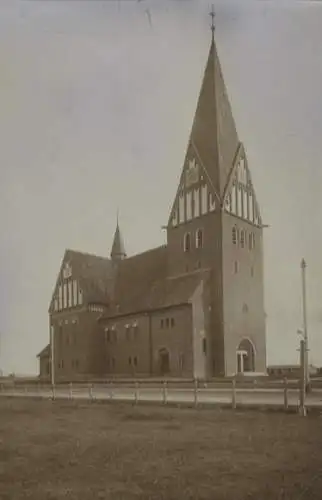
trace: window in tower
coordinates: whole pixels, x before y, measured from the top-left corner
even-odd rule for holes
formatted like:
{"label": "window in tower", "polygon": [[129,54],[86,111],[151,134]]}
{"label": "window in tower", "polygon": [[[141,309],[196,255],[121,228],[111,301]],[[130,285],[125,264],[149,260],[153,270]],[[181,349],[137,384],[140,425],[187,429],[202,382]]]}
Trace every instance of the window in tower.
{"label": "window in tower", "polygon": [[216,205],[215,194],[213,193],[209,193],[209,207],[210,211],[214,211],[216,209]]}
{"label": "window in tower", "polygon": [[181,223],[185,221],[185,217],[184,200],[184,195],[182,191],[179,196],[179,223]]}
{"label": "window in tower", "polygon": [[240,244],[241,248],[244,248],[245,244],[245,231],[242,229],[240,233]]}
{"label": "window in tower", "polygon": [[201,187],[201,212],[202,214],[206,214],[208,211],[208,189],[206,184]]}
{"label": "window in tower", "polygon": [[198,229],[196,233],[196,248],[198,248],[198,249],[203,247],[203,233],[202,229]]}
{"label": "window in tower", "polygon": [[191,220],[192,216],[192,191],[190,190],[186,192],[186,218],[187,220]]}
{"label": "window in tower", "polygon": [[58,300],[55,296],[54,301],[54,311],[57,311],[58,309]]}
{"label": "window in tower", "polygon": [[235,180],[232,185],[231,192],[231,212],[236,215],[237,211],[236,202],[236,185]]}
{"label": "window in tower", "polygon": [[191,237],[190,233],[186,233],[184,236],[184,250],[185,252],[189,252],[191,248]]}
{"label": "window in tower", "polygon": [[235,225],[232,229],[232,241],[234,245],[237,245],[237,229]]}
{"label": "window in tower", "polygon": [[198,217],[200,214],[200,206],[199,202],[200,192],[199,188],[195,188],[193,191],[193,217]]}

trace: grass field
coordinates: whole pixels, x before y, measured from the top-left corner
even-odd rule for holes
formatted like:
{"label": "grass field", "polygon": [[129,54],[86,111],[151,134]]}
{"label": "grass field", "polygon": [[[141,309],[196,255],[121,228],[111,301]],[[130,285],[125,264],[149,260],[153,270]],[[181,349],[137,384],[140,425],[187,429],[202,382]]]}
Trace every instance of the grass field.
{"label": "grass field", "polygon": [[233,500],[322,499],[322,478],[313,479],[322,468],[322,418],[318,416],[304,418],[294,415],[271,413],[166,408],[153,406],[133,406],[129,404],[106,404],[0,398],[0,499],[17,500],[29,498],[35,500],[60,499],[90,500],[94,499],[135,500],[179,500],[183,499]]}

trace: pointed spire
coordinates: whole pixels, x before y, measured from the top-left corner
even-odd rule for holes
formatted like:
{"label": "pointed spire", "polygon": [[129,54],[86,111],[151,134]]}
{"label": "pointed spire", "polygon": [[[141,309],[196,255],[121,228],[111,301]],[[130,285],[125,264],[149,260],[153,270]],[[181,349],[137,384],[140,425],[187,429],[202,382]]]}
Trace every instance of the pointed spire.
{"label": "pointed spire", "polygon": [[111,259],[115,261],[122,260],[127,257],[126,256],[126,255],[124,243],[119,226],[119,210],[117,210],[117,222],[116,229],[114,235],[111,253]]}
{"label": "pointed spire", "polygon": [[212,5],[212,9],[210,13],[208,14],[210,15],[212,20],[211,21],[212,40],[214,43],[214,39],[215,25],[214,20],[215,16],[214,5]]}
{"label": "pointed spire", "polygon": [[211,26],[211,43],[195,114],[192,127],[187,155],[191,155],[191,149],[197,161],[206,171],[206,176],[209,180],[218,197],[222,197],[231,170],[233,166],[234,159],[240,144],[225,85],[218,55],[214,36],[215,26],[214,21],[215,13],[213,9],[210,14],[212,19]]}

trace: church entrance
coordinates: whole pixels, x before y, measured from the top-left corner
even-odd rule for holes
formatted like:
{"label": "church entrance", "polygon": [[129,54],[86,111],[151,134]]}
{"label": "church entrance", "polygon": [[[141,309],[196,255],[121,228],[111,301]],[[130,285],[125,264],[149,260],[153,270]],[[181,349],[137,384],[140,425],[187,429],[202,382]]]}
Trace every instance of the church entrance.
{"label": "church entrance", "polygon": [[163,375],[169,373],[170,369],[169,353],[167,349],[163,348],[161,349],[160,349],[158,354],[159,362],[159,366],[160,374]]}
{"label": "church entrance", "polygon": [[243,339],[240,343],[237,349],[237,373],[255,372],[255,352],[253,344],[251,343],[249,339]]}

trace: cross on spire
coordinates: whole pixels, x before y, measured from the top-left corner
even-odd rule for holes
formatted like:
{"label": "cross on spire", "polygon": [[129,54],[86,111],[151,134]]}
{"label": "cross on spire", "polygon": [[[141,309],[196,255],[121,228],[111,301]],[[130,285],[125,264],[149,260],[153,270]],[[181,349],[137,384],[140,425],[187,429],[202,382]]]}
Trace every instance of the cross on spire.
{"label": "cross on spire", "polygon": [[212,20],[211,21],[211,25],[212,37],[214,37],[215,25],[214,20],[216,13],[215,15],[214,6],[213,4],[212,7],[210,14],[209,12],[209,16],[210,15]]}

